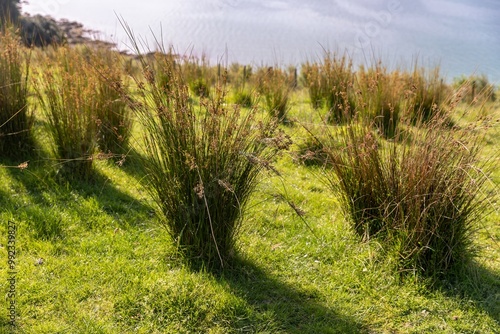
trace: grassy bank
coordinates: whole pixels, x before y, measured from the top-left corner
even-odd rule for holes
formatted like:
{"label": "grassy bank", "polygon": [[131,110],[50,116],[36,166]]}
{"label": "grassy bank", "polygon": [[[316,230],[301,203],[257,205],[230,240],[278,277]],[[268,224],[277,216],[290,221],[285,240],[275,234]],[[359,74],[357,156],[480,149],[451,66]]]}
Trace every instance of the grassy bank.
{"label": "grassy bank", "polygon": [[[2,158],[0,172],[0,249],[0,289],[6,296],[10,288],[7,256],[9,225],[16,225],[15,246],[16,333],[436,333],[497,333],[500,327],[500,213],[497,202],[491,203],[492,212],[483,219],[474,223],[474,243],[479,251],[474,260],[436,284],[417,275],[397,275],[392,257],[388,256],[382,240],[375,238],[362,241],[344,214],[339,200],[322,180],[323,165],[305,165],[297,152],[310,135],[301,125],[323,127],[320,119],[329,113],[325,110],[314,110],[305,87],[288,89],[287,122],[279,126],[295,143],[287,153],[279,155],[272,164],[281,176],[266,170],[259,177],[260,181],[247,203],[236,242],[233,264],[222,272],[194,270],[178,251],[155,209],[155,204],[146,189],[147,175],[140,164],[143,144],[136,118],[129,150],[122,161],[93,159],[94,175],[91,182],[75,179],[59,179],[54,171],[59,163],[50,147],[50,137],[43,127],[47,120],[40,111],[35,113],[34,136],[38,144],[26,167],[21,161]],[[500,144],[500,105],[488,101],[482,111],[474,106],[473,111],[486,116],[476,123],[488,120],[480,158],[485,161],[495,155]],[[0,333],[10,333],[9,310],[2,305],[0,312]],[[473,115],[461,118],[461,111],[469,106],[462,104],[451,117],[464,128],[474,120]],[[499,188],[500,171],[494,170],[488,188]],[[267,115],[268,111],[259,107],[251,112]],[[194,98],[194,104],[198,106],[201,100]]]}

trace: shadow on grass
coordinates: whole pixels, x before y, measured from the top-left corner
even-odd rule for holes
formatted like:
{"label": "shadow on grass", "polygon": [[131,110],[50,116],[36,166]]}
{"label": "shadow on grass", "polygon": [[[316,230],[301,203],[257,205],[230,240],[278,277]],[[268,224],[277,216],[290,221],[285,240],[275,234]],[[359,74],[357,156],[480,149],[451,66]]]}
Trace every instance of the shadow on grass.
{"label": "shadow on grass", "polygon": [[122,163],[120,168],[124,170],[127,174],[135,178],[136,180],[141,181],[143,180],[146,174],[142,161],[144,161],[145,157],[134,148],[130,148],[122,160]]}
{"label": "shadow on grass", "polygon": [[[26,191],[31,201],[33,209],[37,208],[50,210],[56,205],[62,205],[62,211],[65,206],[77,211],[82,210],[82,216],[88,216],[96,213],[101,210],[116,220],[121,227],[137,224],[144,221],[144,217],[149,216],[152,210],[147,204],[133,197],[122,191],[109,179],[97,170],[93,171],[92,180],[85,180],[58,178],[50,172],[51,169],[44,163],[30,165],[27,170],[22,170],[15,168],[8,168],[8,172],[12,179],[23,185],[23,191]],[[75,203],[79,196],[85,198],[94,198],[98,205],[92,208],[95,212],[88,212],[90,208]]]}
{"label": "shadow on grass", "polygon": [[486,268],[477,262],[473,261],[464,269],[447,280],[443,280],[437,283],[435,287],[444,293],[443,294],[449,298],[472,301],[476,307],[483,310],[500,325],[500,275]]}
{"label": "shadow on grass", "polygon": [[233,293],[244,300],[258,313],[271,315],[272,323],[268,324],[256,323],[258,318],[242,320],[243,324],[237,324],[241,329],[242,325],[249,332],[261,332],[272,333],[279,332],[303,334],[311,333],[369,333],[364,325],[352,317],[340,314],[334,310],[326,306],[319,300],[315,291],[305,291],[289,285],[271,276],[251,262],[240,257],[235,262],[231,269],[218,276],[221,281],[228,283]]}
{"label": "shadow on grass", "polygon": [[[137,214],[142,215],[151,215],[153,209],[145,203],[133,197],[122,191],[109,179],[104,175],[97,171],[94,174],[94,178],[92,183],[82,182],[75,182],[71,185],[74,191],[78,192],[82,197],[93,197],[96,199],[103,211],[109,215],[116,217],[126,217]],[[118,219],[119,222],[126,224],[133,223],[134,220],[129,220],[125,223],[122,219]]]}

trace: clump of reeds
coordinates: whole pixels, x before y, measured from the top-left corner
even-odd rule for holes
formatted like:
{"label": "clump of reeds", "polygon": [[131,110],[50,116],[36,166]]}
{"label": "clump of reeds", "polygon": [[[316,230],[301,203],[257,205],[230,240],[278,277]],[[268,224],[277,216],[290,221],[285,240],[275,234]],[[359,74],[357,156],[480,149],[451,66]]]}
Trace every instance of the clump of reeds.
{"label": "clump of reeds", "polygon": [[201,55],[203,56],[200,58],[194,56],[186,57],[183,61],[182,68],[183,66],[183,75],[192,93],[196,96],[201,98],[206,97],[210,94],[211,88],[215,83],[217,78],[213,68],[210,67],[209,62],[205,55]]}
{"label": "clump of reeds", "polygon": [[281,122],[287,121],[287,114],[290,107],[289,102],[290,94],[292,90],[292,81],[286,72],[279,68],[271,67],[261,68],[257,71],[256,76],[257,91],[260,93],[263,98],[264,104],[264,109],[273,117],[277,119]]}
{"label": "clump of reeds", "polygon": [[26,154],[29,149],[33,146],[32,128],[33,122],[32,112],[28,103],[29,85],[28,85],[30,65],[30,52],[23,49],[18,38],[12,30],[6,27],[0,33],[0,155],[12,158],[16,158]]}
{"label": "clump of reeds", "polygon": [[323,92],[322,94],[323,79],[321,75],[320,68],[321,65],[315,62],[311,63],[307,62],[302,65],[301,72],[301,76],[303,85],[307,88],[310,100],[311,105],[314,109],[318,109],[322,107],[323,103]]}
{"label": "clump of reeds", "polygon": [[336,141],[343,143],[343,148],[323,146],[323,150],[331,163],[331,169],[327,169],[327,180],[331,188],[338,196],[346,214],[350,219],[357,234],[366,240],[378,234],[384,227],[383,217],[385,197],[388,193],[390,186],[387,181],[383,152],[379,149],[380,144],[375,129],[362,123],[353,123],[329,133],[332,137],[330,142]]}
{"label": "clump of reeds", "polygon": [[430,70],[420,67],[415,62],[413,72],[407,76],[407,84],[406,94],[409,96],[410,102],[407,112],[414,125],[415,124],[424,123],[433,119],[436,115],[443,114],[445,110],[443,103],[446,101],[450,94],[444,81],[440,74],[440,70],[438,66]]}
{"label": "clump of reeds", "polygon": [[247,108],[250,108],[255,105],[255,101],[256,99],[253,93],[243,88],[239,89],[237,88],[233,90],[233,94],[232,98],[233,102],[241,107]]}
{"label": "clump of reeds", "polygon": [[130,136],[132,123],[130,110],[125,99],[128,91],[128,86],[123,77],[119,55],[115,52],[108,49],[99,49],[95,50],[89,50],[90,54],[90,63],[97,81],[97,91],[94,98],[99,100],[95,102],[99,105],[95,111],[98,127],[97,132],[97,143],[100,150],[104,153],[119,156],[127,152]]}
{"label": "clump of reeds", "polygon": [[381,135],[387,138],[393,138],[396,133],[396,129],[403,112],[405,104],[404,83],[404,78],[401,72],[397,70],[390,72],[379,62],[375,65],[368,68],[361,66],[357,76],[357,89],[356,100],[357,110],[362,118],[375,125]]}
{"label": "clump of reeds", "polygon": [[[217,84],[212,94],[200,100],[199,109],[190,100],[189,89],[181,69],[176,63],[173,55],[160,46],[153,61],[141,57],[146,82],[138,82],[140,100],[132,100],[132,105],[143,128],[145,158],[143,162],[147,172],[148,188],[161,213],[161,217],[181,252],[194,264],[200,263],[209,269],[223,268],[229,264],[235,253],[235,242],[247,200],[257,184],[261,170],[272,168],[270,161],[277,152],[289,145],[287,137],[275,137],[276,123],[267,118],[260,118],[256,112],[243,112],[238,108],[230,108],[226,103],[226,91],[222,82]],[[128,30],[136,49],[140,52],[132,33]]]}
{"label": "clump of reeds", "polygon": [[311,102],[314,108],[326,107],[328,113],[327,118],[328,123],[334,123],[341,124],[351,119],[354,113],[355,108],[354,91],[355,75],[352,69],[352,60],[345,54],[340,57],[336,53],[326,52],[321,63],[307,63],[302,66],[302,77],[305,85],[308,89]]}
{"label": "clump of reeds", "polygon": [[250,80],[252,76],[252,68],[249,66],[239,66],[239,64],[233,64],[231,67],[231,80],[229,83],[231,84],[233,93],[232,100],[238,105],[242,107],[249,108],[255,105],[257,100],[251,90],[250,85],[251,84]]}
{"label": "clump of reeds", "polygon": [[54,55],[56,60],[51,68],[44,68],[37,76],[35,83],[35,89],[41,105],[47,118],[48,129],[53,141],[53,150],[60,167],[59,172],[65,177],[81,179],[90,179],[92,175],[92,166],[93,156],[97,148],[98,119],[95,114],[100,107],[100,100],[98,96],[99,82],[94,75],[86,57],[82,53],[79,49],[61,47],[56,50]]}
{"label": "clump of reeds", "polygon": [[426,276],[437,277],[448,272],[457,265],[464,264],[472,255],[472,233],[481,217],[485,214],[487,205],[484,185],[487,178],[487,172],[478,157],[480,150],[479,132],[471,128],[446,128],[447,118],[436,114],[435,117],[412,127],[407,124],[404,131],[400,129],[393,140],[389,141],[379,138],[374,128],[363,124],[354,124],[338,129],[332,135],[337,141],[343,141],[343,149],[326,150],[333,168],[327,169],[326,178],[333,191],[337,194],[354,229],[363,239],[376,238],[383,241],[389,253],[396,254],[399,270],[416,272]]}

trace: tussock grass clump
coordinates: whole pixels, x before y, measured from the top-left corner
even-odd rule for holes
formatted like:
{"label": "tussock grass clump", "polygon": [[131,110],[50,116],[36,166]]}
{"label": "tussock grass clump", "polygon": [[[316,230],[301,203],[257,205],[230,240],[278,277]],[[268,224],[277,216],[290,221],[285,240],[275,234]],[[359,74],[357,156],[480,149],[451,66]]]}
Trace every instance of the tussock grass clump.
{"label": "tussock grass clump", "polygon": [[[209,269],[223,268],[230,263],[235,254],[235,242],[246,202],[257,184],[259,174],[263,168],[272,168],[270,161],[280,149],[286,148],[289,144],[286,136],[274,137],[277,123],[267,119],[257,119],[257,112],[244,113],[237,108],[227,108],[226,103],[226,92],[222,83],[218,84],[213,94],[200,100],[199,111],[190,101],[189,90],[181,70],[166,52],[157,52],[154,64],[142,57],[145,83],[139,83],[139,94],[142,98],[133,104],[144,130],[144,163],[149,181],[148,188],[174,241],[185,256],[194,264],[201,263]],[[157,77],[168,78],[169,85],[165,87],[158,81]]]}
{"label": "tussock grass clump", "polygon": [[201,59],[196,57],[192,56],[185,58],[182,65],[184,78],[190,89],[193,94],[198,97],[206,97],[210,94],[211,88],[217,80],[217,76],[214,72],[213,68],[211,68],[208,60],[205,55],[202,55]]}
{"label": "tussock grass clump", "polygon": [[53,148],[56,158],[60,163],[59,172],[65,177],[84,179],[89,179],[92,175],[92,159],[97,147],[97,141],[98,123],[96,113],[101,106],[98,94],[99,82],[92,73],[92,69],[80,50],[71,48],[58,48],[54,54],[56,61],[51,68],[46,68],[38,74],[35,84],[36,93],[47,118],[48,129],[53,140]]}
{"label": "tussock grass clump", "polygon": [[304,86],[307,88],[310,100],[311,106],[315,109],[319,109],[323,104],[322,83],[322,79],[320,69],[320,64],[307,62],[302,65],[301,74],[301,78]]}
{"label": "tussock grass clump", "polygon": [[387,181],[387,171],[384,159],[384,152],[379,149],[380,141],[376,134],[376,130],[364,124],[354,123],[345,127],[340,128],[334,132],[330,132],[331,137],[330,142],[337,141],[343,144],[343,148],[330,148],[323,145],[323,150],[331,162],[331,169],[327,170],[326,179],[329,185],[339,198],[346,214],[352,222],[355,232],[365,240],[375,236],[386,228],[383,218],[384,208],[390,185]]}
{"label": "tussock grass clump", "polygon": [[91,58],[91,63],[97,82],[97,91],[94,98],[98,100],[99,107],[95,110],[96,114],[98,128],[97,139],[98,146],[101,151],[107,154],[111,153],[118,156],[127,152],[132,125],[131,112],[127,105],[125,98],[128,91],[128,84],[122,79],[123,72],[121,68],[121,60],[118,54],[108,49],[98,49],[96,50],[89,50]]}
{"label": "tussock grass clump", "polygon": [[228,81],[232,87],[232,100],[237,104],[242,107],[249,108],[257,104],[257,99],[249,86],[253,83],[250,81],[252,77],[252,68],[249,66],[241,66],[238,64],[232,64],[229,70],[228,75]]}
{"label": "tussock grass clump", "polygon": [[392,221],[389,235],[394,241],[401,269],[417,271],[427,276],[439,276],[448,272],[456,266],[466,264],[474,254],[472,234],[479,222],[488,212],[487,197],[484,185],[488,178],[487,173],[479,160],[481,145],[477,134],[471,129],[446,131],[447,119],[434,121],[419,132],[419,136],[402,148],[399,156],[390,156],[393,165],[399,162],[399,168],[391,167],[400,174],[399,183],[395,182],[392,191],[400,190],[398,196],[394,199],[389,217]]}
{"label": "tussock grass clump", "polygon": [[326,54],[324,60],[323,67],[325,79],[324,95],[325,103],[328,113],[327,123],[334,123],[341,124],[351,119],[354,112],[355,106],[353,98],[353,94],[354,74],[352,70],[352,60],[345,55],[339,58],[336,55]]}
{"label": "tussock grass clump", "polygon": [[476,224],[486,211],[487,205],[484,185],[487,180],[487,173],[481,167],[479,160],[480,145],[478,132],[470,128],[460,128],[446,129],[446,117],[435,117],[424,124],[399,132],[394,140],[387,142],[378,138],[372,126],[350,125],[331,135],[345,142],[343,150],[327,150],[333,168],[326,174],[331,188],[338,196],[357,234],[365,239],[377,237],[384,241],[388,250],[396,254],[399,270],[416,272],[426,276],[435,277],[447,273],[457,265],[465,264],[474,253],[472,247],[472,233]]}
{"label": "tussock grass clump", "polygon": [[398,124],[403,112],[405,99],[404,88],[404,81],[402,73],[397,70],[390,72],[379,61],[375,66],[368,68],[361,66],[357,76],[358,93],[356,96],[356,104],[362,117],[369,122],[372,122],[378,130],[380,134],[387,138],[394,138]]}
{"label": "tussock grass clump", "polygon": [[328,109],[327,119],[328,123],[335,123],[340,124],[344,123],[352,117],[355,109],[354,91],[355,75],[352,69],[352,60],[345,54],[340,57],[336,53],[326,52],[321,63],[307,63],[302,66],[302,77],[305,85],[308,89],[310,98],[313,108],[319,108],[324,106]]}
{"label": "tussock grass clump", "polygon": [[251,91],[249,91],[243,88],[239,89],[233,89],[233,93],[232,98],[235,104],[239,105],[240,107],[249,108],[250,108],[256,104],[256,99]]}
{"label": "tussock grass clump", "polygon": [[33,119],[29,104],[28,105],[30,58],[29,53],[23,49],[18,38],[10,29],[5,29],[0,32],[0,155],[12,158],[16,158],[27,153],[27,150],[33,146],[32,129]]}
{"label": "tussock grass clump", "polygon": [[269,67],[267,68],[261,68],[257,70],[256,77],[257,90],[263,98],[264,102],[264,109],[273,117],[282,122],[287,121],[287,116],[290,106],[289,104],[290,94],[292,90],[292,82],[288,74],[280,68]]}
{"label": "tussock grass clump", "polygon": [[448,99],[451,94],[448,89],[441,76],[439,67],[435,67],[430,70],[419,67],[415,64],[413,72],[407,76],[407,95],[409,95],[410,102],[407,112],[413,124],[418,124],[427,122],[433,119],[437,116],[441,117],[445,112],[444,104]]}

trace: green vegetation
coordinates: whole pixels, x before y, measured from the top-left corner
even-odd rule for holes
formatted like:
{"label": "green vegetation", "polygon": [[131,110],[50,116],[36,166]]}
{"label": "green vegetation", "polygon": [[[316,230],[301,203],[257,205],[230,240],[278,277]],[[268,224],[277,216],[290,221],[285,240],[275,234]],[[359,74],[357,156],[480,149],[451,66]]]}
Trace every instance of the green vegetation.
{"label": "green vegetation", "polygon": [[255,75],[258,92],[263,96],[264,104],[264,109],[273,117],[282,122],[287,121],[287,114],[289,110],[289,98],[292,87],[292,82],[286,72],[278,68],[271,67],[259,69]]}
{"label": "green vegetation", "polygon": [[308,87],[311,103],[314,108],[319,108],[323,106],[328,110],[327,121],[330,123],[335,123],[339,124],[344,123],[352,118],[354,111],[354,90],[355,76],[353,72],[353,65],[351,59],[345,54],[341,57],[334,53],[326,52],[321,63],[305,63],[303,70],[303,80],[306,87]]}
{"label": "green vegetation", "polygon": [[[224,82],[219,82],[212,94],[201,94],[199,111],[191,104],[187,86],[180,67],[176,65],[174,54],[156,53],[154,67],[142,56],[141,60],[146,84],[138,84],[141,98],[132,102],[144,131],[144,147],[145,157],[143,161],[149,183],[148,188],[174,241],[189,260],[198,260],[210,270],[214,267],[223,268],[232,262],[235,252],[235,241],[245,206],[257,183],[260,169],[270,168],[271,160],[279,150],[287,147],[286,138],[275,137],[276,121],[260,119],[260,124],[256,126],[258,120],[255,113],[243,113],[237,108],[227,108]],[[167,78],[170,85],[163,85],[154,78]]]}
{"label": "green vegetation", "polygon": [[33,148],[32,135],[32,126],[33,120],[31,112],[31,106],[28,105],[28,97],[29,89],[28,84],[30,68],[30,53],[23,50],[17,37],[10,29],[0,30],[0,156],[5,157],[17,158],[27,153]]}
{"label": "green vegetation", "polygon": [[468,77],[464,76],[457,78],[456,77],[453,83],[453,87],[457,90],[459,90],[463,102],[472,103],[482,102],[490,100],[491,101],[495,101],[497,96],[495,87],[490,83],[485,75],[472,75]]}
{"label": "green vegetation", "polygon": [[[246,108],[250,108],[257,104],[257,99],[248,86],[250,85],[250,80],[252,76],[251,66],[241,66],[238,64],[233,64],[232,68],[229,71],[228,75],[228,82],[232,85],[233,89],[233,94],[232,98],[235,104]],[[232,73],[233,78],[229,77]]]}
{"label": "green vegetation", "polygon": [[[35,110],[33,132],[37,147],[26,160],[0,157],[0,225],[0,290],[7,296],[9,272],[6,261],[9,224],[16,224],[16,333],[468,333],[497,333],[500,325],[500,233],[497,191],[500,178],[498,159],[500,104],[487,100],[471,105],[462,102],[464,88],[453,91],[430,71],[387,71],[381,64],[364,68],[353,76],[354,86],[338,93],[347,97],[352,118],[333,125],[327,121],[331,106],[316,109],[308,86],[294,88],[289,72],[265,67],[253,71],[233,65],[227,71],[163,50],[134,59],[119,60],[120,55],[102,54],[90,48],[33,50],[28,110]],[[282,126],[283,113],[274,113],[271,121],[263,87],[268,72],[279,73],[287,80],[278,96],[286,96],[286,118],[294,121]],[[262,92],[263,100],[253,97],[253,108],[227,103],[234,91]],[[431,94],[435,112],[429,117],[411,117],[414,110],[425,110],[418,97],[420,87]],[[11,333],[7,307],[0,307],[0,333]],[[113,156],[106,153],[124,147],[123,155],[115,164],[102,160]],[[208,88],[208,94],[201,94],[190,84],[200,79]],[[64,166],[66,178],[56,178],[52,170]],[[102,138],[121,144],[116,148],[104,148]],[[118,130],[122,124],[128,141],[120,142]],[[123,117],[104,122],[109,115]],[[277,154],[289,146],[293,142],[288,153]],[[389,121],[375,121],[386,114]],[[319,70],[323,64],[308,64]],[[394,90],[406,92],[397,98]],[[105,129],[115,129],[104,136]]]}
{"label": "green vegetation", "polygon": [[91,179],[93,175],[92,164],[96,154],[101,153],[96,158],[102,158],[114,156],[120,157],[127,152],[131,125],[131,116],[126,104],[127,87],[123,81],[117,55],[108,50],[96,50],[88,48],[79,49],[61,47],[54,50],[48,51],[39,62],[50,62],[54,64],[50,69],[37,72],[34,83],[34,87],[40,106],[45,113],[46,125],[52,137],[53,149],[55,157],[59,162],[58,172],[64,177],[75,178]]}
{"label": "green vegetation", "polygon": [[404,90],[404,82],[401,71],[397,71],[390,72],[379,62],[372,68],[361,67],[358,76],[358,81],[359,91],[356,104],[361,106],[363,117],[374,125],[383,136],[387,138],[394,138],[405,107],[403,103],[405,99]]}
{"label": "green vegetation", "polygon": [[492,166],[479,164],[479,156],[482,143],[479,129],[457,127],[450,130],[445,129],[446,118],[437,118],[415,128],[399,132],[393,141],[381,143],[372,129],[358,125],[349,126],[333,134],[336,140],[344,143],[343,147],[326,150],[333,169],[327,171],[327,182],[338,197],[357,234],[366,240],[375,237],[390,249],[394,248],[397,265],[400,272],[416,271],[422,275],[435,278],[449,273],[453,267],[467,265],[472,255],[472,234],[475,224],[487,214],[490,204],[486,201],[492,196],[484,189]]}
{"label": "green vegetation", "polygon": [[39,47],[45,47],[51,45],[60,45],[66,41],[66,37],[53,18],[37,15],[34,16],[24,16],[20,18],[20,27],[22,39],[25,45],[30,47],[34,46]]}
{"label": "green vegetation", "polygon": [[65,177],[77,179],[91,179],[92,175],[93,156],[97,148],[97,138],[98,124],[96,114],[100,107],[98,96],[98,82],[92,74],[92,70],[81,52],[75,49],[65,48],[57,48],[52,55],[53,59],[46,61],[52,61],[54,65],[52,69],[44,69],[37,74],[35,88],[40,105],[46,114],[47,126],[53,141],[53,151],[56,158],[60,163],[59,172]]}
{"label": "green vegetation", "polygon": [[356,118],[363,119],[376,126],[381,134],[387,138],[395,137],[400,119],[411,119],[413,123],[421,123],[431,119],[438,113],[442,113],[445,106],[446,98],[451,95],[439,74],[439,67],[434,68],[430,71],[419,66],[417,61],[412,71],[398,69],[390,71],[379,61],[374,61],[370,67],[360,66],[357,72],[354,68],[351,60],[345,53],[342,57],[335,53],[326,52],[321,62],[306,62],[302,69],[302,80],[304,85],[308,90],[310,101],[313,108],[318,109],[326,109],[326,121],[331,124],[344,124]]}
{"label": "green vegetation", "polygon": [[87,50],[91,60],[90,65],[93,70],[93,74],[97,83],[96,92],[93,98],[99,104],[96,109],[97,135],[97,144],[101,152],[119,157],[128,152],[130,138],[132,127],[132,117],[131,112],[127,105],[126,97],[129,93],[129,84],[124,80],[122,71],[120,66],[114,64],[121,64],[121,58],[114,52],[106,48],[107,49]]}

